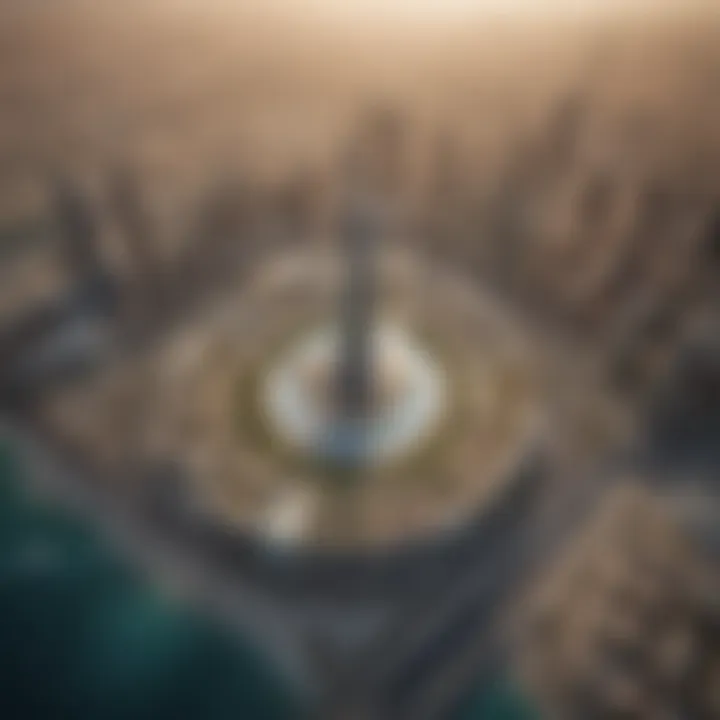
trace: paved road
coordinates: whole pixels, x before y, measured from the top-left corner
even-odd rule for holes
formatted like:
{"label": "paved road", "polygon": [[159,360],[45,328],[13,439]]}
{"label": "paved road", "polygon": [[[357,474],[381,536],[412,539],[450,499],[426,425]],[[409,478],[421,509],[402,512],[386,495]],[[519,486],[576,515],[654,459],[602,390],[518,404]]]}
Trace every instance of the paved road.
{"label": "paved road", "polygon": [[342,699],[352,692],[365,717],[417,720],[444,718],[477,683],[483,673],[496,671],[503,652],[508,611],[532,575],[551,559],[592,510],[599,496],[608,488],[605,472],[584,478],[537,478],[539,491],[527,506],[519,506],[492,540],[490,551],[482,537],[472,549],[476,563],[468,556],[464,570],[453,582],[443,599],[432,598],[374,647],[338,689],[338,699],[331,698],[329,716],[347,700]]}

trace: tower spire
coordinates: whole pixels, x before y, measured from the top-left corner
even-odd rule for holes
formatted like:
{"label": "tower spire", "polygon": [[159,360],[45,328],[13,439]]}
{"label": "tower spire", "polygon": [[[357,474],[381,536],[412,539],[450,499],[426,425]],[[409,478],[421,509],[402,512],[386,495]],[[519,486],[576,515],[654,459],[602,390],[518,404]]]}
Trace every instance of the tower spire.
{"label": "tower spire", "polygon": [[373,349],[372,345],[375,296],[375,254],[380,230],[377,213],[366,198],[353,198],[344,220],[342,230],[346,268],[346,276],[341,309],[338,385],[337,390],[338,411],[343,418],[350,420],[365,417],[370,412],[373,401]]}

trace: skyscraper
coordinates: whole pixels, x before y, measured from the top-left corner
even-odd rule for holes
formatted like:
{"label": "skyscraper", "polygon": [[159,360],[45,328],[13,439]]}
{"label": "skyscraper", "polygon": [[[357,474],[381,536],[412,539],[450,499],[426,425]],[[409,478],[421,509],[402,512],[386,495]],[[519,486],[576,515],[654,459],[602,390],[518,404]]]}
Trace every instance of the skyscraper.
{"label": "skyscraper", "polygon": [[337,396],[337,410],[345,419],[362,418],[370,411],[373,401],[373,364],[372,329],[375,288],[375,254],[380,230],[378,214],[369,204],[356,202],[350,207],[343,222],[342,233],[346,263],[346,280],[342,299],[340,344],[338,361]]}

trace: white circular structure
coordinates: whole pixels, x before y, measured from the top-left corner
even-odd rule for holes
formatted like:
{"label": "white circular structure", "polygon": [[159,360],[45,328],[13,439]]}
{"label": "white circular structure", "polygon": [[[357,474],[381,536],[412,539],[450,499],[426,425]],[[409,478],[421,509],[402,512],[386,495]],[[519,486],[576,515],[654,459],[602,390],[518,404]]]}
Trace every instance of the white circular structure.
{"label": "white circular structure", "polygon": [[339,336],[337,328],[323,328],[309,334],[282,356],[271,369],[261,387],[260,406],[271,431],[289,446],[308,455],[335,463],[375,465],[397,459],[414,450],[436,430],[446,410],[448,395],[444,373],[422,347],[399,328],[383,325],[373,330],[372,396],[367,413],[359,417],[348,417],[339,412],[335,404],[335,383]]}
{"label": "white circular structure", "polygon": [[[43,416],[112,474],[117,459],[127,456],[170,459],[184,470],[193,507],[224,529],[245,533],[282,552],[369,551],[403,546],[463,527],[513,485],[517,469],[537,440],[544,399],[542,361],[498,305],[455,270],[436,267],[415,254],[400,253],[390,256],[377,280],[383,303],[373,315],[374,335],[366,337],[357,357],[372,356],[372,375],[362,375],[368,365],[349,366],[361,379],[355,387],[348,369],[348,315],[328,312],[345,277],[342,265],[322,247],[311,253],[305,248],[269,258],[248,280],[198,321],[178,329],[149,354],[117,366],[100,381],[54,397]],[[349,389],[360,388],[358,403]]]}

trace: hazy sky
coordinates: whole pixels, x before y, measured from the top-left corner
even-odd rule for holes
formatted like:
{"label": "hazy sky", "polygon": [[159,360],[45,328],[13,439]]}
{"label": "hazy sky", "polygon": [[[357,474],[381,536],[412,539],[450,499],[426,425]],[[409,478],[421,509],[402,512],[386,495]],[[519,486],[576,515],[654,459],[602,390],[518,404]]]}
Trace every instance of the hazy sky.
{"label": "hazy sky", "polygon": [[[459,23],[475,18],[499,16],[505,19],[529,20],[533,22],[545,20],[556,21],[629,15],[656,16],[671,11],[685,12],[700,8],[720,15],[720,0],[127,0],[123,7],[130,11],[136,4],[146,9],[183,8],[197,14],[213,13],[218,10],[241,13],[259,11],[317,17],[342,21],[353,25],[366,22],[396,25]],[[0,9],[57,6],[44,0],[0,0]],[[81,4],[113,6],[115,0],[66,0],[67,5]]]}
{"label": "hazy sky", "polygon": [[470,15],[486,13],[499,15],[536,16],[572,16],[628,12],[628,11],[653,13],[663,9],[680,8],[689,4],[702,4],[706,0],[290,0],[300,4],[312,5],[337,16],[393,17],[400,20],[424,20],[435,21],[452,18],[461,19]]}

